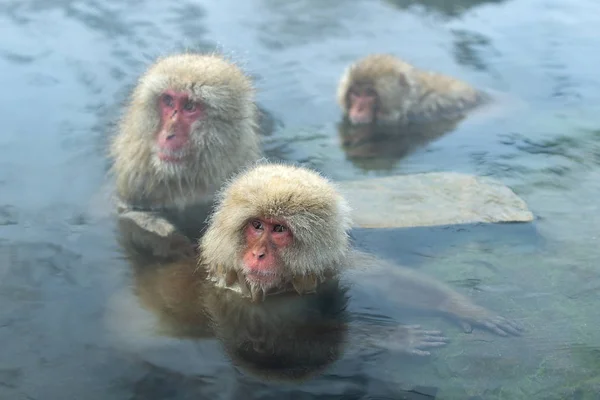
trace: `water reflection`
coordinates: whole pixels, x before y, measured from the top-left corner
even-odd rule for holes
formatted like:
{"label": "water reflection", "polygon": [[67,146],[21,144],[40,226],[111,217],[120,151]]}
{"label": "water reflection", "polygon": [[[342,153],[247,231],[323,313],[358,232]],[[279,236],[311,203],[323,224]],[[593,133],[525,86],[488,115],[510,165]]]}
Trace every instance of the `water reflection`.
{"label": "water reflection", "polygon": [[349,160],[356,166],[365,170],[376,169],[387,169],[392,167],[398,160],[433,141],[445,134],[455,129],[462,118],[423,124],[415,124],[400,126],[394,126],[378,124],[368,124],[354,125],[345,119],[338,124],[338,135],[340,139],[341,147]]}
{"label": "water reflection", "polygon": [[206,302],[217,335],[233,363],[256,376],[269,379],[306,379],[323,370],[339,358],[346,340],[348,315],[346,311],[347,301],[346,288],[340,287],[337,282],[330,282],[319,289],[315,295],[299,296],[295,294],[284,294],[268,297],[262,305],[251,304],[232,291],[211,291],[208,296]]}

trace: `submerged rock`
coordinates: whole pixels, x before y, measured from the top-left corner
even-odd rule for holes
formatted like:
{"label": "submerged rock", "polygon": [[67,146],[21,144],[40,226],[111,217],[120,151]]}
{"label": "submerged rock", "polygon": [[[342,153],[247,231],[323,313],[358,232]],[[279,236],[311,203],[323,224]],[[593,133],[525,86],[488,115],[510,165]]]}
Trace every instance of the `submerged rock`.
{"label": "submerged rock", "polygon": [[507,222],[529,222],[534,219],[525,202],[509,188],[493,179],[452,172],[428,173],[340,182],[338,186],[349,201],[353,211],[354,226],[365,228],[390,228],[463,224],[482,222],[488,223]]}

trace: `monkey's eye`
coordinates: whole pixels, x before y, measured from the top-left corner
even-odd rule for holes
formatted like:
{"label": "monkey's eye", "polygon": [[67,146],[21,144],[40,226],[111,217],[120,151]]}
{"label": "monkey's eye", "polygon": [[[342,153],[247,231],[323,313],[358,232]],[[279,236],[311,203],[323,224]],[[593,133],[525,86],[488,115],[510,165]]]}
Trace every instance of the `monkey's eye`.
{"label": "monkey's eye", "polygon": [[275,225],[273,229],[274,232],[284,232],[288,229],[283,225],[279,224],[277,225]]}
{"label": "monkey's eye", "polygon": [[184,110],[190,112],[195,110],[196,108],[196,103],[191,101],[187,101],[184,106]]}
{"label": "monkey's eye", "polygon": [[262,223],[258,220],[253,220],[251,223],[254,228],[258,230],[262,230],[263,228],[263,227]]}
{"label": "monkey's eye", "polygon": [[174,106],[173,98],[171,95],[165,94],[162,96],[162,100],[164,104],[171,108],[172,107]]}

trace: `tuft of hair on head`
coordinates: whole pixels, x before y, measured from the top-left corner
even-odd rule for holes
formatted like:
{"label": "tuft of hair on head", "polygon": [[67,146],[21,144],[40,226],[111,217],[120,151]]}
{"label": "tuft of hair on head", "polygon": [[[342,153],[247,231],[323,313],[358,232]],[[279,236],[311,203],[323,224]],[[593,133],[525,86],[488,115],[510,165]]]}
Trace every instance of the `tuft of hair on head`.
{"label": "tuft of hair on head", "polygon": [[255,90],[251,80],[235,63],[216,53],[207,54],[187,53],[169,55],[157,60],[146,72],[141,78],[139,88],[133,95],[134,102],[138,97],[144,103],[167,89],[189,92],[195,100],[200,100],[208,106],[209,110],[219,114],[225,114],[233,119],[246,118],[252,117],[255,112],[254,107],[247,106],[254,103]]}
{"label": "tuft of hair on head", "polygon": [[349,205],[338,191],[334,184],[317,172],[304,167],[261,161],[234,177],[219,193],[214,212],[209,219],[209,227],[200,242],[201,263],[210,270],[216,268],[220,271],[240,270],[241,252],[244,246],[243,229],[251,218],[269,218],[285,220],[293,237],[293,245],[282,250],[288,273],[296,275],[309,274],[321,275],[327,272],[335,272],[344,263],[349,250],[349,231],[352,224]]}

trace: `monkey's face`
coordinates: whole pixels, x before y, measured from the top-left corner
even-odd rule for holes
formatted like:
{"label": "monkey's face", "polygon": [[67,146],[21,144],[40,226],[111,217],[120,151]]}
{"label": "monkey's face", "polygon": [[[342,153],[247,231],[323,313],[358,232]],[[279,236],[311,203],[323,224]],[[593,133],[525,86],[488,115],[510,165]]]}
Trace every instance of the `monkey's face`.
{"label": "monkey's face", "polygon": [[159,94],[157,101],[157,109],[160,119],[158,131],[155,137],[154,150],[154,164],[157,169],[168,171],[176,171],[181,168],[195,156],[193,142],[194,129],[197,122],[206,117],[205,105],[200,101],[193,99],[188,92],[168,89]]}
{"label": "monkey's face", "polygon": [[283,261],[282,252],[286,248],[292,244],[294,239],[291,231],[287,223],[283,220],[260,218],[253,218],[247,224],[244,230],[244,234],[246,245],[242,258],[242,270],[248,283],[252,286],[260,286],[265,292],[274,287],[282,286],[287,275]]}
{"label": "monkey's face", "polygon": [[236,281],[240,286],[233,286],[246,295],[249,289],[253,299],[274,292],[293,290],[303,294],[313,292],[321,281],[334,274],[345,264],[349,249],[348,232],[351,226],[350,207],[330,182],[316,172],[304,168],[280,164],[259,164],[238,175],[221,190],[207,229],[200,241],[201,264],[209,269],[210,278],[220,286],[232,286]]}
{"label": "monkey's face", "polygon": [[248,290],[253,301],[264,299],[267,293],[273,294],[293,290],[300,294],[314,293],[319,285],[327,278],[333,276],[332,271],[324,269],[317,263],[311,264],[312,268],[307,269],[298,264],[300,254],[306,255],[306,251],[299,245],[290,228],[290,224],[283,218],[254,218],[249,220],[244,229],[245,246],[241,257],[241,271],[229,273],[228,285],[237,280],[243,286],[242,293]]}
{"label": "monkey's face", "polygon": [[350,122],[357,125],[362,124],[370,124],[375,121],[379,102],[378,95],[372,85],[366,84],[356,84],[351,87],[348,92],[346,101],[347,107],[346,113]]}

